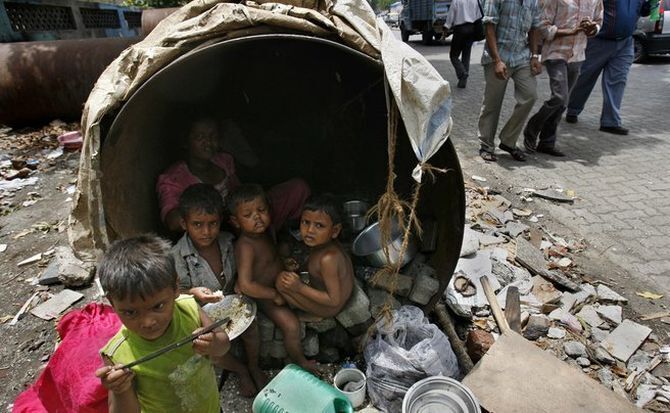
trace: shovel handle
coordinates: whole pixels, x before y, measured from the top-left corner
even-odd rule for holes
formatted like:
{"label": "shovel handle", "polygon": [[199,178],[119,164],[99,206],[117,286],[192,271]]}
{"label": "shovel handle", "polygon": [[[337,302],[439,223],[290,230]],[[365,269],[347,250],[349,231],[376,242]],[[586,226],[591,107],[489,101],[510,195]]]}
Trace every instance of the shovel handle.
{"label": "shovel handle", "polygon": [[512,331],[498,302],[494,292],[490,285],[489,281],[487,276],[481,276],[480,281],[494,317],[502,334],[506,334],[510,331]]}

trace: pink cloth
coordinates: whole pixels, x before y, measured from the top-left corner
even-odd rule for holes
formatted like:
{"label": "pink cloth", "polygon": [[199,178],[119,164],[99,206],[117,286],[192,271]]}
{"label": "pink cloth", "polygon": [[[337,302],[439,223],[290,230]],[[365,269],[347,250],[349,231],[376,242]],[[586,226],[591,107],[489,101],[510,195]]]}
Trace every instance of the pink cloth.
{"label": "pink cloth", "polygon": [[[298,219],[302,211],[302,207],[310,194],[310,188],[303,179],[295,178],[274,186],[266,192],[271,204],[271,212],[272,226],[276,229],[281,228],[287,219]],[[157,183],[161,220],[165,223],[165,218],[170,211],[178,207],[179,199],[183,191],[191,185],[202,182],[191,173],[185,161],[179,161],[167,169],[164,173],[159,176]],[[224,197],[240,185],[239,179],[236,175],[233,156],[226,153],[219,153],[212,158],[211,162],[225,171],[228,177],[228,188],[217,187]]]}
{"label": "pink cloth", "polygon": [[103,413],[108,411],[108,393],[94,373],[103,364],[98,351],[114,336],[121,326],[121,322],[110,306],[96,303],[90,303],[83,308],[68,312],[59,322],[56,328],[62,341],[50,359],[46,367],[34,384],[18,396],[14,403],[13,413]]}
{"label": "pink cloth", "polygon": [[[159,176],[156,188],[159,196],[160,216],[163,222],[170,211],[178,207],[179,203],[179,198],[185,189],[194,184],[201,183],[201,180],[191,173],[185,161],[179,161],[167,169],[164,173]],[[230,154],[224,153],[218,153],[210,161],[223,170],[226,174],[229,180],[228,191],[234,190],[240,183],[236,175],[234,160]]]}

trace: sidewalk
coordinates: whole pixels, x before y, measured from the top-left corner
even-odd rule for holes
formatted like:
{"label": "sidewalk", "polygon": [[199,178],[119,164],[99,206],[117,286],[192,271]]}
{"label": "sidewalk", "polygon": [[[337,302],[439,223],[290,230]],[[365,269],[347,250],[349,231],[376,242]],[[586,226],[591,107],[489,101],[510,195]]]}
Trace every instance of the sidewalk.
{"label": "sidewalk", "polygon": [[[670,101],[670,57],[654,58],[651,63],[643,65],[634,64],[630,72],[622,109],[623,125],[631,130],[629,136],[619,136],[598,131],[602,99],[598,83],[576,125],[561,122],[557,146],[569,155],[563,159],[541,154],[531,154],[525,163],[514,162],[505,152],[498,151],[498,163],[487,164],[478,156],[477,123],[484,87],[483,70],[479,63],[484,42],[473,47],[470,75],[467,89],[457,89],[455,74],[449,60],[449,46],[423,46],[411,39],[410,44],[426,57],[452,85],[454,126],[451,138],[459,154],[465,178],[475,175],[485,176],[491,186],[514,193],[526,188],[560,187],[574,191],[577,199],[572,205],[538,201],[528,207],[533,209],[544,208],[553,220],[584,238],[592,251],[621,267],[637,282],[660,293],[670,295],[670,200],[670,163]],[[549,95],[548,76],[544,73],[538,77],[538,98],[532,114]],[[514,104],[512,83],[510,81],[501,116],[500,128],[509,116]],[[517,144],[523,148],[522,136]]]}

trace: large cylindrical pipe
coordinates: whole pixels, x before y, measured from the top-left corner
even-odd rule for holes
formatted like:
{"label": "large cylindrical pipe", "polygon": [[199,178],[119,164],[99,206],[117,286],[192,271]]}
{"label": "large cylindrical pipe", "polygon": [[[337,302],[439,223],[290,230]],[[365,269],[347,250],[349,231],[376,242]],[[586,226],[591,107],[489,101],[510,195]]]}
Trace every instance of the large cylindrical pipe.
{"label": "large cylindrical pipe", "polygon": [[141,25],[142,33],[145,36],[149,34],[162,20],[180,8],[159,8],[157,9],[147,9],[143,10],[142,15]]}
{"label": "large cylindrical pipe", "polygon": [[78,119],[81,115],[82,108],[95,82],[107,65],[129,46],[138,41],[138,38],[95,38],[87,39],[9,43],[0,44],[0,120],[0,124],[15,126],[31,124],[56,118],[67,119]]}

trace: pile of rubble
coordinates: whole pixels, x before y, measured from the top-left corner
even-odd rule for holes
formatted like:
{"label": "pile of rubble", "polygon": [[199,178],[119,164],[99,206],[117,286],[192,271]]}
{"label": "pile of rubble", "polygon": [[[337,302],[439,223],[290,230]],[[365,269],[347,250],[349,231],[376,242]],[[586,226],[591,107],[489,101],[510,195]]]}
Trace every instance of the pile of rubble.
{"label": "pile of rubble", "polygon": [[496,327],[480,282],[480,277],[486,277],[496,292],[499,303],[505,308],[509,288],[517,288],[520,305],[522,333],[529,340],[535,341],[538,346],[599,381],[608,388],[634,402],[637,406],[656,411],[670,411],[670,348],[647,327],[624,317],[622,307],[628,300],[616,292],[604,281],[584,282],[570,256],[584,248],[582,241],[567,241],[540,228],[533,229],[519,219],[535,222],[542,216],[533,215],[531,210],[511,208],[511,202],[498,195],[491,195],[483,188],[467,187],[468,226],[457,268],[444,294],[447,305],[458,315],[471,320],[466,345],[468,352],[475,363],[497,339]]}

